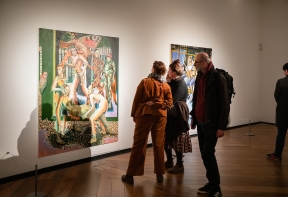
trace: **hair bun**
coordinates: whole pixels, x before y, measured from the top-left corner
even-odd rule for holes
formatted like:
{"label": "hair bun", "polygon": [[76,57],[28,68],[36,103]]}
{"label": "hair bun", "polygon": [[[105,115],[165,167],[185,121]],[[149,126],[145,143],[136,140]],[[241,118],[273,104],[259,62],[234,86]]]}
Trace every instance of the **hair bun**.
{"label": "hair bun", "polygon": [[177,59],[173,61],[173,64],[180,64],[180,60],[178,59]]}

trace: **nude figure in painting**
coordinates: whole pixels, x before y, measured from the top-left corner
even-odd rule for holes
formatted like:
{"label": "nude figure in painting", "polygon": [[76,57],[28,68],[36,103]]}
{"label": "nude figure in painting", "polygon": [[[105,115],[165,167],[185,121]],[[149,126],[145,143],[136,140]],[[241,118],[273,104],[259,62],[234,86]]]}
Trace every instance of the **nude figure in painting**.
{"label": "nude figure in painting", "polygon": [[[103,125],[105,129],[106,130],[102,132],[102,134],[106,134],[106,132],[109,132],[107,121],[105,116],[105,112],[107,111],[108,104],[106,99],[101,95],[96,93],[93,93],[89,95],[90,105],[74,105],[69,97],[70,89],[71,88],[67,85],[66,85],[63,91],[63,95],[60,97],[59,102],[58,109],[57,107],[58,114],[62,111],[68,111],[70,114],[71,118],[75,119],[79,119],[80,116],[83,119],[89,118],[91,125],[92,131],[92,135],[90,143],[94,143],[97,142],[96,133],[97,133],[96,128],[96,120],[100,120],[98,121]],[[64,129],[65,129],[66,115],[65,113],[63,120]],[[95,104],[98,103],[98,107],[96,110]]]}

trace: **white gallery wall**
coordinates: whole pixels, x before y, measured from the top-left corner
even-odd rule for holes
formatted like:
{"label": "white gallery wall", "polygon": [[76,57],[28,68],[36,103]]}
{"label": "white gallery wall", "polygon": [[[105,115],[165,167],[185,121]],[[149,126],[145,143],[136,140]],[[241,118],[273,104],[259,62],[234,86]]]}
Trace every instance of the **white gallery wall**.
{"label": "white gallery wall", "polygon": [[276,103],[274,99],[274,93],[276,85],[277,80],[284,77],[284,73],[282,69],[283,65],[288,62],[288,11],[287,13],[288,5],[288,0],[280,0],[272,1],[266,0],[260,5],[262,6],[261,11],[261,41],[263,48],[261,54],[261,95],[258,101],[261,101],[260,112],[260,120],[264,122],[275,123],[275,115]]}
{"label": "white gallery wall", "polygon": [[[266,95],[266,91],[270,90],[281,73],[277,71],[281,63],[274,48],[272,57],[265,44],[274,46],[273,39],[269,41],[271,34],[275,37],[280,33],[278,29],[272,31],[264,25],[272,26],[274,14],[281,20],[277,26],[287,30],[282,25],[287,22],[277,10],[278,6],[284,11],[287,1],[275,1],[275,5],[269,1],[251,0],[147,0],[143,1],[125,0],[85,0],[81,1],[73,0],[51,0],[47,1],[31,0],[18,1],[14,0],[1,0],[0,5],[0,71],[0,85],[2,93],[0,99],[1,116],[0,123],[0,158],[9,152],[15,155],[14,159],[5,156],[0,162],[0,178],[6,177],[33,170],[34,166],[22,160],[26,160],[43,168],[67,162],[129,148],[132,144],[134,124],[130,115],[131,105],[137,85],[142,79],[148,75],[155,60],[161,60],[168,66],[170,62],[170,44],[176,44],[212,48],[212,58],[216,67],[225,69],[234,77],[236,93],[236,97],[232,100],[231,111],[231,127],[248,123],[241,119],[249,119],[253,122],[264,121],[273,122],[272,115],[263,116],[263,108],[268,106],[273,108],[269,113],[274,113],[273,99],[262,100]],[[115,37],[119,37],[119,138],[118,142],[50,156],[38,159],[38,93],[38,34],[39,28],[78,32]],[[287,51],[287,39],[286,46],[282,48],[282,59]],[[263,42],[263,51],[259,50],[259,42]],[[269,19],[263,23],[262,17]],[[264,82],[269,88],[262,87]],[[279,74],[271,74],[274,70]],[[269,11],[267,15],[262,12]],[[265,35],[264,31],[270,32]],[[280,43],[281,38],[276,40]],[[267,57],[263,56],[264,51]]]}

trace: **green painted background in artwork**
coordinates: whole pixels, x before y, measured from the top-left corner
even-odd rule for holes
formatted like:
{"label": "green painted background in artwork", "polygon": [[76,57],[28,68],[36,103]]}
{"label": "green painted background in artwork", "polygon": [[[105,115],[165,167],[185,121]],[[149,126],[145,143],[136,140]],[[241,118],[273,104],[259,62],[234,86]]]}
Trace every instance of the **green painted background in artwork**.
{"label": "green painted background in artwork", "polygon": [[[39,44],[42,48],[42,72],[46,71],[48,74],[47,81],[47,85],[43,93],[42,98],[42,119],[47,119],[51,120],[52,114],[53,98],[53,94],[51,94],[51,88],[54,76],[54,72],[53,68],[55,67],[54,56],[54,48],[53,43],[55,42],[54,39],[54,30],[44,29],[40,28],[39,31]],[[40,52],[39,55],[40,57]]]}

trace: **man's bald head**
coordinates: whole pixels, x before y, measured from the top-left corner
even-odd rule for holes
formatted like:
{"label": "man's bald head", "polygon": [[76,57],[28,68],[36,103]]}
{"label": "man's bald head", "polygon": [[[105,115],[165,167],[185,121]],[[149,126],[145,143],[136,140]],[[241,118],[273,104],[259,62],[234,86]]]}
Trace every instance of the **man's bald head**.
{"label": "man's bald head", "polygon": [[211,61],[211,59],[210,59],[208,54],[204,52],[201,52],[197,54],[195,58],[194,66],[196,67],[196,70],[201,72],[204,73],[206,72],[207,68]]}
{"label": "man's bald head", "polygon": [[201,52],[197,54],[196,57],[199,56],[199,61],[205,61],[208,65],[211,61],[211,59],[210,59],[208,54],[204,52]]}

